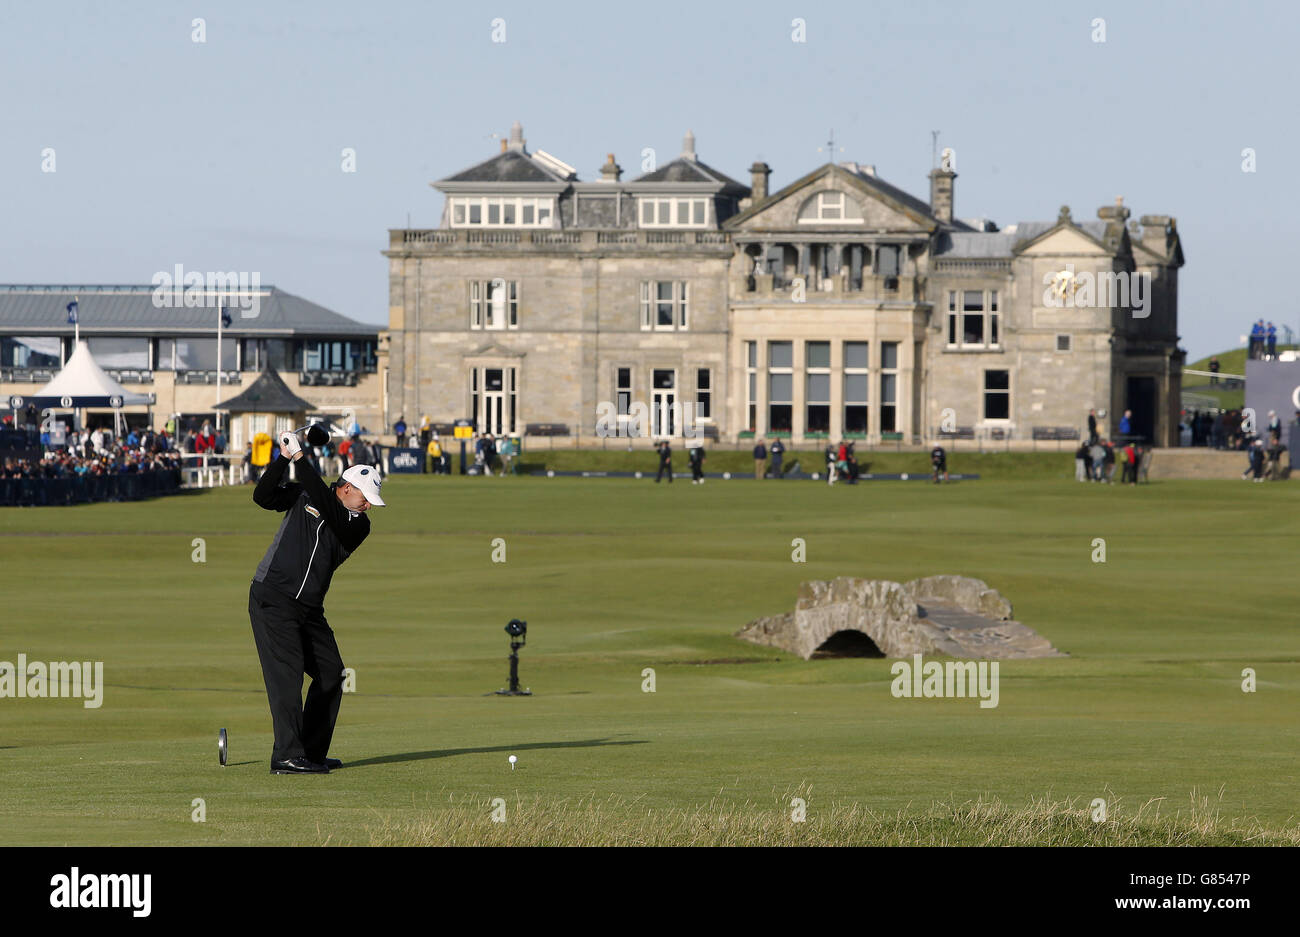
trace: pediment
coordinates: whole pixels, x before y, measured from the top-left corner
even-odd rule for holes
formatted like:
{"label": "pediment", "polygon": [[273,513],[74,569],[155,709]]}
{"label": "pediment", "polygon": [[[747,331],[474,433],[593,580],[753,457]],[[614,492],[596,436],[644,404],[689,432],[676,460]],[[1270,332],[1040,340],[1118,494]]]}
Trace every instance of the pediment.
{"label": "pediment", "polygon": [[1064,255],[1075,256],[1081,255],[1104,256],[1112,256],[1113,252],[1109,251],[1095,240],[1077,228],[1063,225],[1045,233],[1017,252],[1022,256]]}
{"label": "pediment", "polygon": [[[736,232],[797,232],[817,233],[879,231],[929,233],[938,225],[928,213],[927,205],[883,182],[828,164],[777,192],[762,202],[747,209],[728,221],[726,227]],[[843,193],[847,216],[857,215],[861,220],[817,221],[800,220],[801,211],[807,216],[808,201],[823,193]]]}

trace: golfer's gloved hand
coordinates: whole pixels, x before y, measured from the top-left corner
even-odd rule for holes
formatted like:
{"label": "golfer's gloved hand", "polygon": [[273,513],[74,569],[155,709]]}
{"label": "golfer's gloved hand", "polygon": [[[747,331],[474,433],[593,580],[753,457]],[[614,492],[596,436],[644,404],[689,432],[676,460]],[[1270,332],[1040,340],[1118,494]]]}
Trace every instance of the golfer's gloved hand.
{"label": "golfer's gloved hand", "polygon": [[297,435],[291,432],[285,432],[279,435],[279,444],[281,455],[287,458],[291,459],[298,453],[302,451],[301,445]]}

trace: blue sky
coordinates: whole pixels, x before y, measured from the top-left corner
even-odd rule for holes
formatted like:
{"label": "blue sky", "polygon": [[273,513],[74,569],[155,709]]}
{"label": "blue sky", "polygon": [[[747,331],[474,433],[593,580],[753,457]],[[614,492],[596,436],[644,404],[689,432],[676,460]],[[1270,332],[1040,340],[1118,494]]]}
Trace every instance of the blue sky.
{"label": "blue sky", "polygon": [[[1300,10],[1295,4],[1166,2],[884,3],[747,2],[569,3],[136,2],[117,4],[49,1],[0,5],[0,218],[0,283],[147,283],[159,269],[242,270],[363,322],[387,322],[386,229],[438,224],[442,198],[427,184],[492,155],[516,118],[533,150],[545,148],[591,180],[610,151],[630,177],[639,174],[642,148],[654,147],[661,162],[678,154],[684,130],[693,129],[701,159],[744,182],[756,157],[771,163],[776,189],[826,161],[826,136],[833,127],[838,159],[874,164],[882,177],[926,200],[933,129],[957,152],[956,214],[1009,222],[1054,219],[1062,203],[1084,220],[1122,194],[1134,217],[1149,213],[1176,216],[1187,259],[1180,281],[1181,344],[1193,358],[1231,346],[1260,315],[1300,330],[1300,313],[1286,286],[1296,234],[1296,177],[1284,154],[1297,151],[1294,93]],[[356,149],[356,173],[341,172],[343,148]],[[1242,173],[1242,149],[1256,151],[1257,172]],[[793,19],[806,21],[806,43],[791,42]],[[191,21],[203,17],[207,42],[193,43]],[[505,19],[505,43],[492,42],[492,19]],[[55,150],[56,172],[41,172],[44,148]],[[1093,42],[1095,18],[1105,19],[1106,42]]]}

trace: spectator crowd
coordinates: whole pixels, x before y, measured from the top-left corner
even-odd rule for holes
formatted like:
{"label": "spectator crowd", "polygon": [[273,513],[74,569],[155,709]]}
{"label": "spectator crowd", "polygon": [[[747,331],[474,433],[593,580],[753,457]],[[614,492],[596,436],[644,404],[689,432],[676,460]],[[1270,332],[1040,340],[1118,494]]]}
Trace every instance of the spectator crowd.
{"label": "spectator crowd", "polygon": [[42,434],[43,456],[34,462],[28,458],[7,456],[0,463],[0,478],[11,479],[27,478],[42,479],[134,474],[156,471],[168,471],[180,468],[182,456],[165,431],[131,431],[125,436],[114,437],[109,429],[86,430],[72,434],[64,447],[50,447],[48,434]]}

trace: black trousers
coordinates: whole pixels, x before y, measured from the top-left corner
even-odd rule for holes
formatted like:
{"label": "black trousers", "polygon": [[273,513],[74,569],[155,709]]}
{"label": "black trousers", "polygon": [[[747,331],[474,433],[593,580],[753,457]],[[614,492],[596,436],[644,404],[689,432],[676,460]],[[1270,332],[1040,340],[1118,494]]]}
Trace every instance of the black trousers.
{"label": "black trousers", "polygon": [[[334,635],[321,610],[306,606],[255,581],[250,588],[249,614],[269,700],[274,734],[272,762],[300,756],[321,764],[328,754],[341,701],[344,668]],[[302,684],[304,673],[313,679],[303,705]]]}
{"label": "black trousers", "polygon": [[655,480],[657,484],[666,474],[669,483],[672,483],[673,479],[673,474],[671,464],[670,462],[663,462],[661,461],[659,465],[659,469]]}

